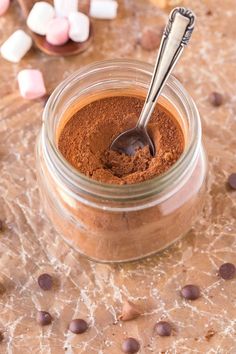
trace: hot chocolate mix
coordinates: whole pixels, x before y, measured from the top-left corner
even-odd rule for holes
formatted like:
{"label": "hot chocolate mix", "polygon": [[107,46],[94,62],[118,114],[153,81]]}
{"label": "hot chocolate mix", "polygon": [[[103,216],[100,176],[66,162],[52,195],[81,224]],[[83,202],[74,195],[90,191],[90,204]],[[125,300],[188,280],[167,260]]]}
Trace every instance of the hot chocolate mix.
{"label": "hot chocolate mix", "polygon": [[[184,149],[188,144],[188,137],[176,110],[166,100],[163,105],[157,105],[147,128],[156,147],[157,155],[152,157],[147,147],[136,152],[136,155],[131,157],[110,151],[110,146],[114,138],[122,132],[135,126],[143,106],[144,99],[141,93],[132,95],[129,90],[112,97],[112,92],[102,92],[98,96],[81,98],[76,102],[72,103],[63,114],[61,121],[57,128],[56,136],[58,148],[69,163],[81,173],[90,178],[85,187],[78,182],[78,186],[72,194],[67,193],[67,178],[62,180],[62,184],[58,184],[53,175],[44,164],[42,174],[47,176],[47,183],[42,186],[47,213],[62,236],[74,247],[80,252],[95,260],[112,262],[117,261],[132,260],[152,254],[165,248],[188,231],[202,208],[205,190],[203,179],[205,163],[200,154],[192,168],[185,177],[184,183],[176,189],[180,182],[173,179],[165,189],[168,196],[160,201],[158,192],[154,195],[146,195],[133,200],[129,199],[129,190],[126,198],[108,198],[98,195],[92,190],[92,194],[87,194],[87,189],[93,180],[109,183],[116,187],[123,184],[132,185],[144,181],[151,181],[154,177],[164,173],[179,159]],[[50,185],[50,195],[46,192]]]}
{"label": "hot chocolate mix", "polygon": [[154,142],[157,152],[155,157],[151,156],[148,146],[138,150],[134,156],[129,156],[110,150],[110,146],[113,140],[122,132],[135,126],[142,109],[144,103],[144,99],[136,97],[120,96],[114,96],[97,100],[78,110],[71,118],[64,127],[59,137],[58,147],[62,154],[74,167],[87,176],[100,182],[116,184],[132,184],[141,182],[152,178],[165,172],[178,160],[184,149],[184,139],[182,131],[176,119],[165,109],[158,104],[155,109],[151,120],[148,127],[148,131]]}

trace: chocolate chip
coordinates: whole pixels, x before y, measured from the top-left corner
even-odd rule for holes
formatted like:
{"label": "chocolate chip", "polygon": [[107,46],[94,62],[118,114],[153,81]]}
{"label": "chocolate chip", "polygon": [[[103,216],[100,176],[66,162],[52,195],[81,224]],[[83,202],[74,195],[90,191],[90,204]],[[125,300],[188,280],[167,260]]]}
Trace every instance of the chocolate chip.
{"label": "chocolate chip", "polygon": [[46,291],[51,289],[53,284],[53,281],[51,275],[50,275],[46,273],[42,274],[38,277],[38,284],[40,287],[42,289]]}
{"label": "chocolate chip", "polygon": [[158,321],[160,322],[156,323],[155,327],[155,331],[158,335],[163,336],[170,336],[172,331],[172,327],[171,326],[168,322],[164,321]]}
{"label": "chocolate chip", "polygon": [[211,10],[208,10],[206,13],[207,16],[212,16],[212,14],[213,14]]}
{"label": "chocolate chip", "polygon": [[44,311],[38,311],[36,319],[37,321],[41,326],[45,326],[51,324],[52,320],[52,317],[48,312]]}
{"label": "chocolate chip", "polygon": [[190,284],[188,284],[181,289],[181,293],[182,297],[183,297],[188,300],[195,300],[199,298],[200,296],[200,290],[198,286]]}
{"label": "chocolate chip", "polygon": [[134,304],[130,301],[125,301],[123,305],[122,311],[121,315],[118,318],[123,321],[127,321],[132,320],[140,316],[141,312],[139,310],[136,306],[135,304]]}
{"label": "chocolate chip", "polygon": [[220,277],[226,280],[228,280],[233,279],[236,274],[236,267],[231,263],[225,263],[221,265],[219,269],[219,273]]}
{"label": "chocolate chip", "polygon": [[213,106],[218,107],[222,105],[224,100],[223,97],[224,96],[220,93],[216,92],[212,92],[209,97],[210,102]]}
{"label": "chocolate chip", "polygon": [[140,41],[140,43],[143,49],[150,51],[154,50],[158,48],[160,44],[161,35],[156,31],[152,29],[145,29],[142,34]]}
{"label": "chocolate chip", "polygon": [[233,189],[236,190],[236,173],[232,173],[228,178],[228,184],[232,190]]}
{"label": "chocolate chip", "polygon": [[4,337],[1,331],[0,334],[0,341],[1,343],[4,339]]}
{"label": "chocolate chip", "polygon": [[0,220],[0,231],[3,231],[3,222],[4,221]]}
{"label": "chocolate chip", "polygon": [[122,345],[122,350],[124,353],[133,354],[138,352],[140,348],[140,344],[139,343],[136,339],[130,337],[125,339]]}
{"label": "chocolate chip", "polygon": [[213,329],[209,329],[207,332],[207,335],[206,333],[205,337],[208,342],[216,333]]}
{"label": "chocolate chip", "polygon": [[82,319],[75,319],[71,321],[69,325],[69,330],[73,333],[77,334],[81,334],[85,332],[88,328],[88,325],[86,321]]}

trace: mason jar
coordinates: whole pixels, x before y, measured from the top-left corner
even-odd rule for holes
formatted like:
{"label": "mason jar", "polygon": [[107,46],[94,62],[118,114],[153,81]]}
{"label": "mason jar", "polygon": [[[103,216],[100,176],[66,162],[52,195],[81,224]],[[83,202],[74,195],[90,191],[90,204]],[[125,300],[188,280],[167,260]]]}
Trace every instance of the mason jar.
{"label": "mason jar", "polygon": [[187,233],[201,212],[205,198],[207,165],[205,152],[202,143],[201,123],[198,111],[192,99],[177,79],[173,75],[169,78],[158,103],[168,110],[178,121],[182,129],[185,140],[184,152],[176,163],[164,174],[141,183],[128,185],[116,185],[100,183],[82,174],[71,166],[58,150],[58,141],[61,130],[69,119],[66,112],[75,110],[88,104],[95,100],[107,97],[123,95],[125,96],[146,97],[153,70],[152,66],[146,63],[132,60],[111,60],[95,63],[83,68],[69,77],[57,87],[50,97],[44,110],[42,128],[38,137],[36,150],[38,183],[44,205],[45,211],[57,231],[65,241],[71,245],[77,251],[93,260],[103,262],[118,262],[136,260],[153,254],[166,248]]}

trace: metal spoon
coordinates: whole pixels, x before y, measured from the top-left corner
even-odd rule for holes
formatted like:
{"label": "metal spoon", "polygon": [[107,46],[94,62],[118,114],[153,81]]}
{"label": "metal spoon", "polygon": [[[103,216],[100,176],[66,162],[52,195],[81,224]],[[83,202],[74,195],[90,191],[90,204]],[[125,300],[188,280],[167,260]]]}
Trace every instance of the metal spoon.
{"label": "metal spoon", "polygon": [[188,9],[177,7],[170,13],[169,20],[163,34],[152,79],[146,99],[139,119],[135,128],[127,130],[119,135],[112,143],[110,149],[128,155],[134,155],[137,150],[146,146],[149,146],[150,152],[154,156],[156,152],[155,146],[146,129],[147,124],[150,119],[155,106],[165,84],[181,55],[191,36],[195,22],[195,16],[193,12]]}
{"label": "metal spoon", "polygon": [[[70,40],[65,44],[61,46],[55,46],[50,44],[46,41],[46,37],[44,36],[39,35],[31,31],[31,36],[33,39],[36,46],[43,52],[49,55],[54,56],[68,56],[78,54],[86,50],[90,45],[92,41],[93,35],[92,25],[91,24],[89,37],[86,41],[79,43],[74,42]],[[33,6],[38,0],[18,0],[18,2],[25,18],[27,18],[28,15],[30,11]],[[51,3],[53,1],[47,1]]]}

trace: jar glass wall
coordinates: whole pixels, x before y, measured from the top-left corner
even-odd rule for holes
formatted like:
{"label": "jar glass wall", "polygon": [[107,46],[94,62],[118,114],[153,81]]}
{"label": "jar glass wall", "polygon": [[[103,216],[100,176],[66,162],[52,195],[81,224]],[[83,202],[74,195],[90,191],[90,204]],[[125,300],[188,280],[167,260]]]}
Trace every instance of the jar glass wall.
{"label": "jar glass wall", "polygon": [[[46,213],[62,237],[74,248],[91,259],[103,262],[118,262],[139,259],[157,252],[167,247],[186,233],[191,227],[202,209],[205,194],[207,166],[206,158],[201,139],[201,124],[198,112],[193,101],[178,81],[172,76],[168,81],[159,102],[163,106],[177,119],[183,131],[185,139],[185,150],[179,160],[164,174],[142,183],[130,185],[111,185],[100,183],[87,177],[76,170],[64,159],[57,147],[58,139],[62,128],[71,116],[71,112],[75,111],[93,101],[101,98],[120,95],[129,96],[145,97],[150,82],[153,69],[149,64],[131,60],[115,60],[96,63],[86,67],[74,74],[57,87],[48,101],[43,114],[43,125],[37,141],[37,160],[38,182]],[[67,113],[70,108],[70,117]]]}

